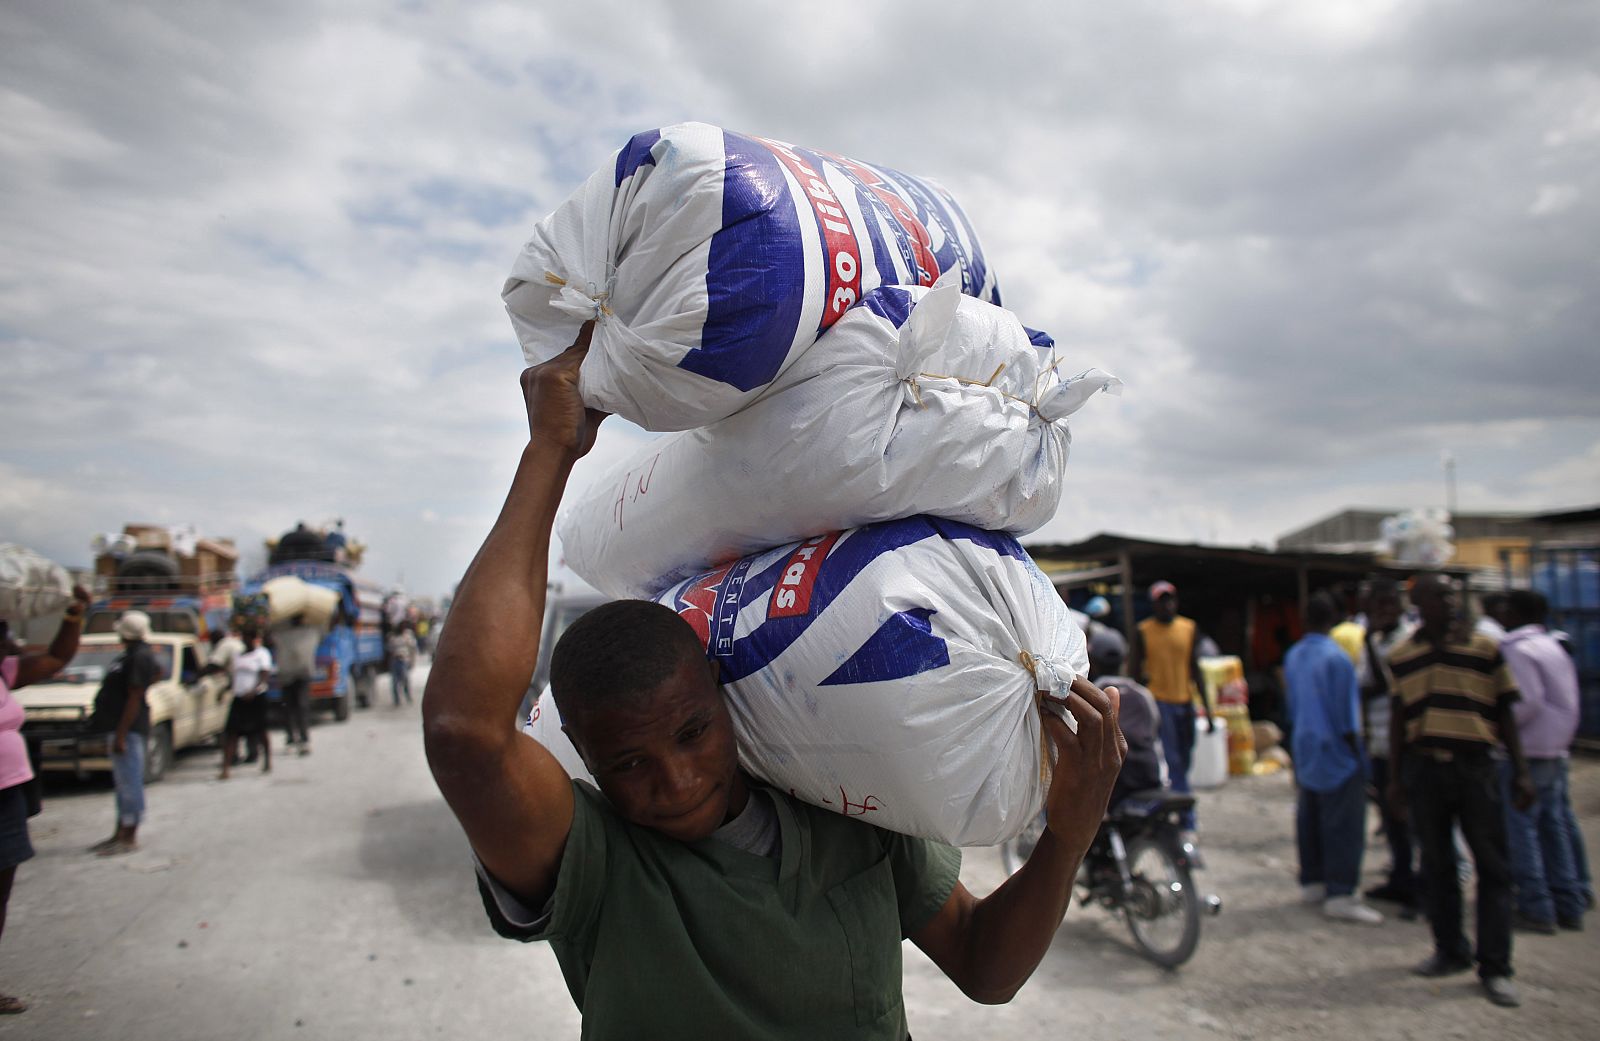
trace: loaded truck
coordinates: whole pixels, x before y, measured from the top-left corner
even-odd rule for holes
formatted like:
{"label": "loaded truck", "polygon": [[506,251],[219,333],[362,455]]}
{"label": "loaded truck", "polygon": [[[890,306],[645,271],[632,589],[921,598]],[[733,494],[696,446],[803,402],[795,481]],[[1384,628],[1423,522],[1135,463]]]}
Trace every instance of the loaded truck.
{"label": "loaded truck", "polygon": [[162,673],[146,694],[152,722],[146,758],[146,780],[159,781],[180,749],[212,742],[223,730],[231,697],[226,677],[200,674],[207,654],[206,637],[213,629],[226,628],[237,583],[237,552],[230,540],[198,537],[189,532],[156,525],[130,524],[118,535],[97,539],[93,581],[95,597],[86,618],[79,650],[67,667],[49,682],[27,686],[13,695],[26,712],[22,731],[36,765],[43,770],[83,774],[111,769],[105,735],[89,733],[87,726],[102,677],[123,650],[113,626],[124,610],[145,611],[151,618],[150,644]]}
{"label": "loaded truck", "polygon": [[[271,580],[287,575],[334,592],[339,597],[327,631],[316,652],[316,672],[310,688],[311,707],[329,709],[340,722],[348,718],[353,702],[363,708],[371,704],[377,677],[385,666],[382,627],[383,590],[357,575],[351,552],[342,538],[301,525],[268,544],[268,566],[241,584],[237,593],[242,599],[260,594]],[[279,697],[275,688],[268,696]]]}

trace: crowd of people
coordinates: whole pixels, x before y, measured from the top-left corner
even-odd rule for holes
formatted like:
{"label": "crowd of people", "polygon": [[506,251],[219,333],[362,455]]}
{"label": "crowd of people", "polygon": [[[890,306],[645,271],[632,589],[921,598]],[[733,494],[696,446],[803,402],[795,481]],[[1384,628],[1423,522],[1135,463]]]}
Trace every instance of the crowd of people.
{"label": "crowd of people", "polygon": [[[228,629],[213,628],[208,635],[209,647],[199,676],[220,675],[231,700],[221,743],[221,781],[230,778],[242,740],[246,747],[245,764],[260,761],[262,772],[271,772],[271,690],[278,689],[285,749],[310,755],[310,685],[316,673],[316,652],[325,632],[299,615],[275,625],[241,614]],[[150,644],[151,619],[145,611],[127,610],[117,618],[114,629],[123,650],[104,672],[85,731],[104,736],[114,789],[114,827],[111,835],[88,848],[98,857],[120,856],[139,850],[138,831],[145,815],[146,754],[152,725],[147,691],[164,676]],[[53,679],[75,656],[91,595],[82,587],[75,589],[56,634],[44,651],[26,654],[0,618],[0,936],[17,867],[34,856],[26,823],[39,810],[42,790],[21,731],[25,711],[11,696],[12,690]],[[409,674],[420,652],[415,620],[403,619],[385,637],[396,706],[411,701]],[[26,1001],[0,992],[0,1015],[26,1011]]]}
{"label": "crowd of people", "polygon": [[[1373,903],[1391,904],[1402,920],[1427,916],[1435,949],[1414,971],[1431,978],[1477,970],[1489,999],[1505,1007],[1519,1004],[1511,962],[1513,931],[1550,935],[1580,929],[1595,901],[1588,863],[1568,789],[1568,761],[1580,714],[1577,667],[1561,635],[1545,628],[1550,607],[1542,595],[1527,588],[1486,594],[1474,619],[1449,577],[1420,574],[1404,589],[1393,578],[1373,578],[1355,589],[1318,591],[1304,604],[1304,633],[1283,656],[1284,717],[1297,789],[1295,828],[1302,899],[1332,919],[1377,926],[1387,919]],[[1099,596],[1085,604],[1091,676],[1098,685],[1119,687],[1130,752],[1118,793],[1160,784],[1153,763],[1169,788],[1188,793],[1197,717],[1207,706],[1200,659],[1211,651],[1194,621],[1178,613],[1178,590],[1160,580],[1147,589],[1152,611],[1127,641],[1110,622],[1110,605]],[[1391,858],[1384,882],[1361,891],[1370,804]],[[1462,885],[1476,876],[1476,945],[1469,944],[1462,928]]]}
{"label": "crowd of people", "polygon": [[[1583,843],[1568,793],[1568,756],[1579,722],[1579,689],[1575,662],[1547,627],[1548,605],[1540,593],[1524,589],[1485,597],[1482,619],[1474,628],[1455,585],[1443,574],[1422,574],[1410,582],[1408,615],[1399,586],[1382,578],[1365,583],[1353,617],[1327,591],[1314,594],[1306,605],[1306,634],[1289,650],[1284,665],[1290,743],[1298,791],[1296,828],[1303,898],[1334,918],[1378,926],[1385,917],[1357,894],[1366,839],[1368,798],[1375,802],[1392,861],[1386,880],[1364,896],[1395,904],[1402,918],[1426,914],[1434,949],[1414,970],[1430,979],[1476,970],[1488,998],[1500,1006],[1521,1004],[1512,976],[1513,930],[1547,934],[1580,929],[1594,899]],[[1476,944],[1469,944],[1462,927],[1462,886],[1469,858],[1476,885]]]}
{"label": "crowd of people", "polygon": [[[1370,579],[1351,597],[1317,591],[1304,604],[1304,631],[1282,660],[1287,738],[1296,782],[1295,832],[1302,898],[1331,919],[1380,927],[1390,905],[1403,920],[1426,916],[1433,949],[1414,971],[1430,979],[1476,970],[1488,999],[1501,1006],[1520,1004],[1512,967],[1513,933],[1579,931],[1594,902],[1592,879],[1568,789],[1568,757],[1580,717],[1578,679],[1572,656],[1547,625],[1548,603],[1526,588],[1483,597],[1481,616],[1472,617],[1457,586],[1446,575],[1421,574],[1405,588],[1387,577]],[[1119,702],[1092,702],[1121,725],[1122,750],[1112,746],[1084,784],[1112,783],[1109,806],[1128,793],[1162,786],[1188,793],[1198,725],[1208,710],[1201,659],[1212,650],[1195,622],[1181,614],[1174,583],[1159,580],[1148,589],[1151,615],[1126,636],[1110,624],[1110,606],[1098,597],[1088,605],[1089,694],[1116,688]],[[221,779],[241,760],[272,770],[269,690],[280,690],[284,750],[310,754],[309,692],[321,630],[298,617],[270,626],[242,617],[230,631],[213,631],[201,675],[220,675],[232,699],[222,743]],[[115,790],[115,830],[90,851],[115,857],[138,849],[150,715],[145,694],[161,673],[149,645],[150,617],[131,609],[115,621],[124,652],[103,676],[89,728],[105,734]],[[37,810],[39,787],[19,731],[23,715],[9,691],[49,679],[73,658],[90,594],[80,589],[44,652],[21,654],[0,622],[0,934],[16,866],[33,856],[26,819]],[[474,842],[486,908],[497,930],[519,939],[553,936],[563,920],[552,916],[564,853],[543,850],[534,882],[507,882],[518,861],[493,845],[505,831],[482,825]],[[917,912],[900,920],[915,940],[942,955],[955,919],[987,906],[959,889],[952,867],[928,849],[906,847],[906,884],[923,887]],[[663,651],[645,666],[677,677],[696,658],[671,619],[629,618],[593,636],[584,662],[565,640],[551,666],[577,684],[592,670],[623,668],[606,653],[622,635],[660,626]],[[402,617],[384,630],[394,706],[411,703],[410,673],[430,634]],[[747,849],[773,858],[796,810],[771,793],[733,792],[763,808]],[[1382,884],[1361,890],[1371,804],[1391,859]],[[570,804],[565,829],[634,829],[605,807]],[[696,712],[720,718],[720,701],[698,674],[673,697]],[[1476,882],[1475,944],[1463,932],[1463,883]],[[696,825],[696,840],[746,819],[731,809]],[[572,796],[567,781],[540,764],[542,791]],[[21,1000],[0,994],[0,1014],[26,1009]],[[437,715],[430,736],[436,771],[441,769]],[[479,805],[465,797],[451,802],[466,819]],[[662,747],[682,744],[682,730],[669,728]],[[732,770],[728,749],[718,747],[718,770]],[[951,976],[964,986],[976,979],[956,965]],[[678,858],[677,846],[662,846],[651,856]],[[614,709],[632,721],[639,705]],[[835,826],[829,814],[807,826]],[[520,813],[538,816],[537,799]],[[1094,822],[1073,822],[1074,835]]]}

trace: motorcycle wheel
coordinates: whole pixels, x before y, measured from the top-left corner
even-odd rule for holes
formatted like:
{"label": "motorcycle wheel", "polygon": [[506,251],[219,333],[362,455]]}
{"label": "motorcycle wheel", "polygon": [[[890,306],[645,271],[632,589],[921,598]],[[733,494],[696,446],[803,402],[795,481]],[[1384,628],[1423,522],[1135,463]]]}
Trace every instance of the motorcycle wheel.
{"label": "motorcycle wheel", "polygon": [[1135,943],[1146,958],[1166,968],[1178,968],[1193,955],[1199,940],[1201,902],[1189,868],[1181,864],[1169,844],[1151,836],[1139,836],[1128,843],[1127,854],[1132,883],[1124,913]]}

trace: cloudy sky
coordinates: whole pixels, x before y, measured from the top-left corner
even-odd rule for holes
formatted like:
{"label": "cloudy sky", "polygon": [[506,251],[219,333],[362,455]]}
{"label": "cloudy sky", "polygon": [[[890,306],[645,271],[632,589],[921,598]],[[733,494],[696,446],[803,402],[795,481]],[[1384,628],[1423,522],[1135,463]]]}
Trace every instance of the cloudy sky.
{"label": "cloudy sky", "polygon": [[[1344,506],[1441,504],[1441,453],[1457,458],[1462,509],[1550,508],[1600,502],[1600,9],[1591,0],[1427,3],[1399,0],[986,3],[950,15],[929,3],[461,3],[325,2],[139,4],[12,0],[0,19],[0,535],[74,564],[88,561],[90,536],[134,520],[192,524],[250,547],[299,520],[342,518],[370,547],[368,572],[428,594],[449,589],[498,510],[526,430],[516,381],[522,360],[497,294],[526,232],[636,131],[690,118],[860,157],[940,179],[970,211],[1012,310],[1055,335],[1070,359],[1118,373],[1127,395],[1098,399],[1076,417],[1067,501],[1038,540],[1071,540],[1105,530],[1183,539],[1261,542]],[[614,459],[643,435],[616,424],[596,455]]]}

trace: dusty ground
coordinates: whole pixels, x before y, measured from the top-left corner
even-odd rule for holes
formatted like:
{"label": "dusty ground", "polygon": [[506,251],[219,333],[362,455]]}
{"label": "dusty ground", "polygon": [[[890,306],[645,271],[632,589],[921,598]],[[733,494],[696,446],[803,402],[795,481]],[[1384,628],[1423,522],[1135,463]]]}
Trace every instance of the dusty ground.
{"label": "dusty ground", "polygon": [[[0,990],[27,995],[35,1007],[25,1015],[0,1019],[0,1038],[96,1039],[335,1038],[577,1038],[578,1021],[548,948],[498,941],[481,918],[460,833],[436,796],[422,760],[415,708],[380,707],[315,729],[313,757],[281,760],[268,778],[247,770],[225,784],[216,783],[213,751],[182,757],[172,777],[151,789],[145,851],[120,860],[97,860],[82,851],[110,829],[111,794],[104,782],[57,785],[32,830],[39,856],[21,868],[0,955]],[[1517,938],[1516,963],[1526,1005],[1513,1013],[1489,1007],[1468,976],[1437,983],[1412,978],[1406,970],[1429,950],[1425,925],[1393,921],[1375,929],[1333,923],[1297,905],[1289,781],[1283,776],[1233,781],[1201,802],[1208,868],[1200,881],[1228,904],[1221,918],[1207,920],[1198,955],[1180,973],[1164,973],[1133,954],[1124,928],[1099,911],[1074,908],[1038,974],[1011,1005],[988,1009],[968,1002],[908,944],[906,1001],[917,1041],[942,1038],[1336,1038],[1342,1041],[1396,1038],[1592,1038],[1600,1011],[1600,918],[1584,934]],[[1581,762],[1575,771],[1578,804],[1591,837],[1600,837],[1600,762]],[[1001,878],[995,851],[971,850],[962,874],[981,893]],[[1369,877],[1383,867],[1376,843],[1368,860]]]}

